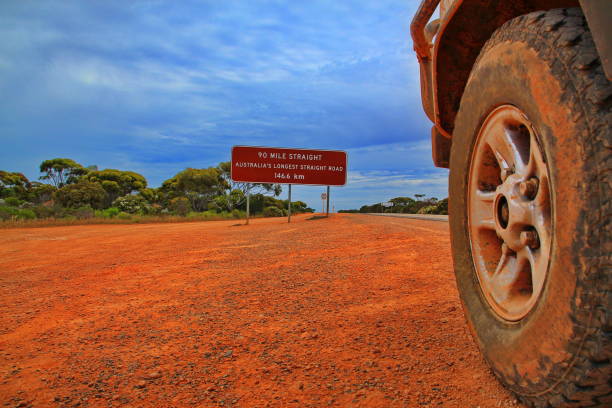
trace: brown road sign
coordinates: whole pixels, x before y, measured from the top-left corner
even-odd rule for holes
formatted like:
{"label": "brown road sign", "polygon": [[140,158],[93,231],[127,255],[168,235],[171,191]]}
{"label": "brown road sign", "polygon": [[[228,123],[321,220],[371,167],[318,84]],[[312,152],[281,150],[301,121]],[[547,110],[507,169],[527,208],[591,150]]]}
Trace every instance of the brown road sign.
{"label": "brown road sign", "polygon": [[235,182],[295,184],[339,186],[346,184],[347,172],[347,154],[343,151],[296,149],[246,146],[233,146],[232,151],[231,179]]}

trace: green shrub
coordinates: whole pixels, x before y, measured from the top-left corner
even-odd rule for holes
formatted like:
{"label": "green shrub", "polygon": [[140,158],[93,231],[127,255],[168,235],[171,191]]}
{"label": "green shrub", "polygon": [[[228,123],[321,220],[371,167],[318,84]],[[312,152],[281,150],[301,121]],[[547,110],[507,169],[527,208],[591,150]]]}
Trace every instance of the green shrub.
{"label": "green shrub", "polygon": [[53,207],[50,207],[42,205],[39,205],[32,208],[32,209],[35,213],[37,218],[41,219],[44,218],[50,218],[55,216],[55,212]]}
{"label": "green shrub", "polygon": [[138,195],[125,195],[114,200],[113,206],[118,208],[121,211],[132,214],[147,213],[149,206],[144,198]]}
{"label": "green shrub", "polygon": [[29,219],[36,219],[36,214],[33,210],[29,209],[19,209],[18,211],[17,218],[20,219],[24,220]]}
{"label": "green shrub", "polygon": [[74,210],[75,209],[62,207],[61,205],[57,205],[53,207],[52,206],[53,216],[56,218],[73,217]]}
{"label": "green shrub", "polygon": [[151,204],[148,209],[148,213],[153,215],[157,215],[161,214],[163,209],[161,205],[156,203],[152,204]]}
{"label": "green shrub", "polygon": [[30,191],[30,199],[34,202],[38,204],[42,204],[42,203],[50,201],[52,199],[53,195],[57,189],[56,187],[52,185],[34,182]]}
{"label": "green shrub", "polygon": [[245,216],[244,213],[237,209],[233,209],[231,213],[233,218],[238,219],[243,218]]}
{"label": "green shrub", "polygon": [[93,217],[94,215],[94,210],[89,206],[83,206],[74,210],[73,215],[78,219],[89,219]]}
{"label": "green shrub", "polygon": [[18,211],[19,210],[13,207],[4,206],[0,206],[0,219],[3,220],[9,220],[13,218],[17,217]]}
{"label": "green shrub", "polygon": [[417,214],[435,214],[436,208],[436,206],[434,205],[430,205],[420,208],[417,212]]}
{"label": "green shrub", "polygon": [[192,209],[191,204],[188,198],[184,197],[177,197],[169,201],[169,206],[171,211],[175,214],[182,216],[186,216]]}
{"label": "green shrub", "polygon": [[283,216],[283,210],[275,206],[269,206],[263,209],[263,216],[266,217],[279,217]]}
{"label": "green shrub", "polygon": [[117,214],[117,218],[123,220],[130,220],[132,218],[131,214],[124,212],[120,212]]}
{"label": "green shrub", "polygon": [[102,216],[106,218],[113,218],[117,216],[120,212],[119,208],[114,207],[110,207],[102,211]]}
{"label": "green shrub", "polygon": [[215,199],[211,201],[207,204],[207,211],[205,212],[212,211],[218,212],[222,211],[222,207],[220,204],[221,197],[215,197]]}
{"label": "green shrub", "polygon": [[448,199],[444,199],[439,201],[434,204],[425,206],[419,209],[417,213],[420,214],[437,214],[448,215]]}
{"label": "green shrub", "polygon": [[56,200],[64,207],[73,208],[77,208],[85,206],[89,206],[95,208],[101,208],[103,203],[107,196],[105,191],[99,183],[83,181],[81,181],[75,184],[69,184],[56,191],[54,195]]}
{"label": "green shrub", "polygon": [[447,215],[448,213],[448,198],[446,198],[441,200],[436,203],[437,210],[437,214],[442,214]]}
{"label": "green shrub", "polygon": [[16,197],[6,197],[4,200],[6,205],[16,207],[20,206],[23,202],[24,201],[20,200]]}

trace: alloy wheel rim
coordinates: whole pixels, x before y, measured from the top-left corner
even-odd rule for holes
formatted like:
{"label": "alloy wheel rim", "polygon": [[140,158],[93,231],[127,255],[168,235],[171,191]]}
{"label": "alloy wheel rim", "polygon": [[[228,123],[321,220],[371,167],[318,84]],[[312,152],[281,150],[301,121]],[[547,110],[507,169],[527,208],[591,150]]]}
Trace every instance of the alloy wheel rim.
{"label": "alloy wheel rim", "polygon": [[493,110],[486,118],[478,133],[472,155],[468,180],[468,224],[472,256],[479,283],[487,303],[500,318],[511,322],[521,320],[532,310],[541,296],[548,273],[552,236],[552,211],[549,172],[533,125],[519,109],[510,105],[503,105]]}

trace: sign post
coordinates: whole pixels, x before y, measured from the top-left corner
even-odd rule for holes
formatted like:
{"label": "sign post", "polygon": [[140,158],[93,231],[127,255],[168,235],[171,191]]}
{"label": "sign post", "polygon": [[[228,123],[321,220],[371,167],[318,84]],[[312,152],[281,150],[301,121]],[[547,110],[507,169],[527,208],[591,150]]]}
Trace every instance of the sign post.
{"label": "sign post", "polygon": [[246,211],[246,225],[250,224],[249,223],[250,213],[250,184],[247,184],[247,192]]}
{"label": "sign post", "polygon": [[329,213],[330,195],[330,186],[327,186],[327,191],[326,198],[327,202],[326,205],[326,216],[329,217]]}
{"label": "sign post", "polygon": [[322,193],[321,195],[322,203],[322,213],[326,212],[325,211],[325,202],[327,198],[327,194],[326,193]]}
{"label": "sign post", "polygon": [[291,184],[289,184],[288,187],[288,223],[292,222],[291,221]]}

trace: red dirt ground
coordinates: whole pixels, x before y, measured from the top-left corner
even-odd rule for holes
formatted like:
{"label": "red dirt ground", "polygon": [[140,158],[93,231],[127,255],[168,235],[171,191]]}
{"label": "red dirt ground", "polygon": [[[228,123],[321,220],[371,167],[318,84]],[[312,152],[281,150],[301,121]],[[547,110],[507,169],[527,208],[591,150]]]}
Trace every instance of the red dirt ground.
{"label": "red dirt ground", "polygon": [[253,220],[251,226],[240,226],[234,221],[169,224],[85,226],[2,230],[0,234],[0,402],[7,407],[381,407],[518,407],[513,397],[498,384],[479,354],[466,328],[452,273],[448,223],[357,215],[336,215],[327,220],[296,216],[289,225],[284,218]]}

